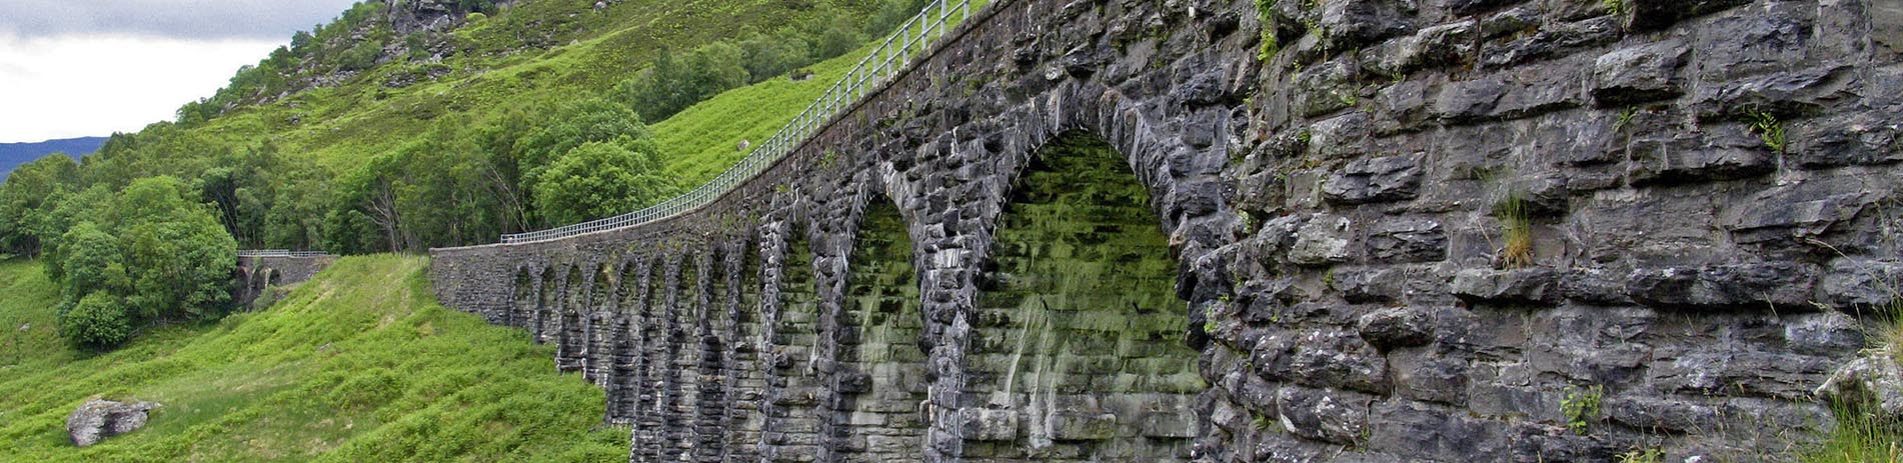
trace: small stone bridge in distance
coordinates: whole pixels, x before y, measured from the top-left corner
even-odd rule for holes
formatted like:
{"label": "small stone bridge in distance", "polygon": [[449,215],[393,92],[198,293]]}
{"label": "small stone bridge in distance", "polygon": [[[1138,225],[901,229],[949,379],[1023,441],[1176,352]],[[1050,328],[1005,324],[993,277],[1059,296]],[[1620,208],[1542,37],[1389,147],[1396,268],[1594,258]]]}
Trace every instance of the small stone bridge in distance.
{"label": "small stone bridge in distance", "polygon": [[632,425],[630,462],[1605,461],[1655,448],[1672,461],[1779,461],[1831,429],[1833,416],[1815,389],[1865,347],[1863,313],[1893,304],[1897,261],[1899,122],[1903,117],[1903,6],[1876,0],[1153,0],[1001,0],[979,8],[934,3],[919,19],[970,18],[941,32],[910,25],[868,63],[889,63],[852,76],[772,143],[783,154],[748,158],[734,174],[656,210],[483,246],[432,250],[431,275],[441,302],[557,345],[555,365],[607,390],[607,422]]}
{"label": "small stone bridge in distance", "polygon": [[294,284],[310,280],[336,260],[337,256],[321,252],[278,250],[241,250],[238,254],[238,262],[234,277],[233,301],[242,308],[248,306],[270,287]]}

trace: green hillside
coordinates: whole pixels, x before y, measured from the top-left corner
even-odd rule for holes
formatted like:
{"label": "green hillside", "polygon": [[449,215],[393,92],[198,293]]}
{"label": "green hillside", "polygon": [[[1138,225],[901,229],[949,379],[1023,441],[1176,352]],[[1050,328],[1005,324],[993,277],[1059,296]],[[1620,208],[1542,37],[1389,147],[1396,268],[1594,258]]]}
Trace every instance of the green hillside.
{"label": "green hillside", "polygon": [[[217,323],[158,328],[115,352],[90,357],[75,353],[54,334],[57,291],[36,262],[17,260],[0,263],[0,325],[6,333],[0,348],[0,425],[0,461],[626,461],[626,428],[599,428],[603,393],[574,375],[558,375],[550,365],[551,347],[532,345],[521,331],[489,326],[477,317],[443,308],[435,302],[424,276],[426,259],[385,255],[345,258],[266,311],[230,316]],[[147,428],[81,450],[66,441],[63,420],[78,404],[94,396],[161,402]]]}
{"label": "green hillside", "polygon": [[82,164],[46,158],[24,166],[0,188],[0,251],[29,256],[57,250],[62,235],[87,218],[66,204],[112,195],[141,179],[167,175],[180,180],[191,199],[209,204],[240,248],[318,249],[347,254],[404,251],[495,242],[497,236],[629,212],[690,189],[728,167],[746,152],[736,147],[741,140],[762,141],[805,108],[870,49],[863,45],[893,29],[926,3],[921,0],[522,0],[511,2],[456,1],[451,11],[415,10],[415,2],[365,1],[239,72],[223,90],[180,108],[178,122],[157,122],[136,133],[116,134]]}
{"label": "green hillside", "polygon": [[[569,100],[610,90],[618,82],[640,72],[663,48],[686,50],[718,40],[769,31],[785,25],[838,20],[833,16],[864,16],[877,4],[869,0],[790,1],[786,0],[624,0],[602,10],[593,10],[594,0],[530,0],[488,18],[469,22],[444,39],[459,52],[439,62],[395,62],[376,66],[341,85],[310,90],[272,104],[249,106],[211,120],[199,129],[233,143],[270,136],[284,148],[303,152],[327,167],[343,170],[361,164],[366,154],[392,150],[429,129],[430,122],[446,114],[465,113],[485,119],[510,108],[529,108],[541,103]],[[437,79],[395,88],[384,84],[400,77],[431,71],[448,72]],[[775,111],[775,105],[757,109]]]}

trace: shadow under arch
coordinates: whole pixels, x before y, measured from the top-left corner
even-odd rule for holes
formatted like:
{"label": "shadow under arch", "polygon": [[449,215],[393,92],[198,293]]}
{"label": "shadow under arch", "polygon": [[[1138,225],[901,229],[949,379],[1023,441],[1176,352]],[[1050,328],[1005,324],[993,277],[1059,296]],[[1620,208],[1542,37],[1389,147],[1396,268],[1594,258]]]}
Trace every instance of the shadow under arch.
{"label": "shadow under arch", "polygon": [[537,288],[537,304],[531,318],[531,332],[533,343],[544,344],[548,342],[550,338],[549,328],[557,322],[550,321],[559,299],[559,286],[557,272],[553,266],[543,268],[541,274],[540,283]]}
{"label": "shadow under arch", "polygon": [[922,461],[928,424],[921,410],[930,386],[926,355],[919,342],[924,330],[918,274],[914,264],[914,249],[905,219],[893,201],[877,193],[870,195],[860,216],[849,258],[846,292],[839,322],[846,342],[836,353],[843,373],[837,380],[840,395],[832,416],[844,418],[835,429],[835,438],[842,440],[840,461]]}
{"label": "shadow under arch", "polygon": [[646,301],[642,300],[646,293],[644,272],[646,267],[645,259],[630,259],[621,264],[613,295],[615,299],[614,310],[610,316],[611,323],[607,330],[607,357],[605,394],[608,400],[605,422],[612,424],[630,424],[637,405],[634,390],[640,385],[635,373],[639,363],[640,336],[637,317]]}
{"label": "shadow under arch", "polygon": [[511,306],[507,308],[500,318],[503,325],[521,328],[528,328],[528,322],[532,317],[536,301],[536,295],[535,278],[531,273],[528,267],[518,267],[513,281],[514,287],[512,293]]}
{"label": "shadow under arch", "polygon": [[967,377],[961,402],[967,410],[963,452],[965,458],[1032,460],[1062,457],[1093,461],[1187,461],[1198,421],[1192,412],[1195,396],[1207,386],[1196,372],[1197,353],[1182,342],[1189,330],[1186,303],[1176,297],[1177,263],[1146,188],[1123,153],[1096,135],[1074,131],[1057,135],[1034,152],[1014,184],[995,230],[993,249],[978,280],[979,289],[964,366]]}
{"label": "shadow under arch", "polygon": [[583,377],[606,391],[610,365],[611,337],[613,322],[613,310],[616,302],[615,291],[620,275],[612,261],[597,264],[593,274],[584,315],[585,347],[581,355]]}
{"label": "shadow under arch", "polygon": [[557,330],[557,371],[568,372],[581,370],[582,364],[582,353],[585,335],[581,326],[582,312],[586,303],[587,288],[583,273],[579,265],[569,265],[562,281]]}

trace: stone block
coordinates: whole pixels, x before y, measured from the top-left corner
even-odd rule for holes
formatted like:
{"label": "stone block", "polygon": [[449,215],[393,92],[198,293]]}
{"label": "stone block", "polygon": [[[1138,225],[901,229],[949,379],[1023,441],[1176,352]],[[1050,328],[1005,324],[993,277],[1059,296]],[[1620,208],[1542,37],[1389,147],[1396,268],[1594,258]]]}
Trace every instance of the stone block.
{"label": "stone block", "polygon": [[1334,49],[1353,49],[1373,44],[1383,39],[1412,32],[1408,14],[1401,10],[1402,3],[1388,0],[1331,0],[1323,3],[1319,23],[1326,42]]}
{"label": "stone block", "polygon": [[1414,198],[1418,193],[1423,170],[1421,164],[1425,156],[1421,154],[1413,154],[1360,159],[1350,162],[1339,171],[1331,175],[1322,186],[1322,196],[1332,204],[1358,204],[1401,200]]}
{"label": "stone block", "polygon": [[1634,270],[1626,282],[1627,296],[1643,304],[1660,308],[1702,310],[1764,310],[1784,313],[1814,311],[1812,295],[1819,273],[1815,265],[1790,262],[1763,262],[1755,263],[1715,265],[1700,267],[1671,267]]}
{"label": "stone block", "polygon": [[1369,416],[1369,422],[1381,424],[1372,427],[1367,446],[1373,450],[1407,455],[1439,461],[1507,461],[1509,441],[1501,423],[1467,417],[1467,413],[1404,400],[1389,400],[1376,403]]}
{"label": "stone block", "polygon": [[1679,355],[1669,361],[1655,362],[1648,372],[1648,381],[1662,391],[1681,394],[1712,395],[1777,398],[1787,400],[1809,400],[1812,389],[1827,380],[1837,365],[1829,358],[1747,350],[1734,346],[1715,346]]}
{"label": "stone block", "polygon": [[1746,178],[1769,173],[1775,168],[1772,153],[1741,127],[1736,125],[1713,128],[1718,131],[1728,129],[1735,135],[1715,137],[1709,141],[1683,134],[1657,138],[1643,138],[1634,140],[1628,147],[1628,154],[1631,160],[1627,170],[1627,177],[1634,185],[1670,184]]}
{"label": "stone block", "polygon": [[1464,405],[1467,399],[1469,369],[1467,360],[1434,354],[1430,349],[1410,349],[1389,354],[1391,372],[1397,396],[1415,400],[1453,405]]}
{"label": "stone block", "polygon": [[1395,307],[1377,310],[1361,316],[1357,321],[1357,330],[1362,339],[1377,348],[1384,350],[1425,345],[1434,339],[1434,329],[1430,315],[1425,310],[1409,307]]}
{"label": "stone block", "polygon": [[1612,17],[1598,17],[1583,20],[1543,25],[1537,32],[1517,40],[1490,43],[1482,48],[1480,62],[1483,68],[1490,69],[1504,68],[1571,52],[1579,49],[1617,41],[1620,34],[1619,24]]}
{"label": "stone block", "polygon": [[1821,300],[1842,310],[1855,312],[1882,310],[1896,305],[1899,292],[1903,292],[1903,262],[1888,260],[1841,258],[1832,261],[1821,279],[1819,288]]}
{"label": "stone block", "polygon": [[1626,24],[1627,28],[1636,31],[1651,31],[1665,28],[1686,19],[1746,4],[1750,0],[1624,0],[1627,9]]}
{"label": "stone block", "polygon": [[968,408],[962,411],[962,435],[967,440],[990,441],[1007,441],[1015,439],[1018,433],[1018,414],[1012,410],[999,410],[975,408]]}
{"label": "stone block", "polygon": [[1343,262],[1350,257],[1350,245],[1353,238],[1350,231],[1351,222],[1346,217],[1318,214],[1311,217],[1296,231],[1294,244],[1289,249],[1289,261],[1301,265],[1320,265]]}
{"label": "stone block", "polygon": [[1558,273],[1551,268],[1532,268],[1505,270],[1483,269],[1468,269],[1457,272],[1449,291],[1456,296],[1471,303],[1514,304],[1550,304],[1556,302],[1560,293],[1558,286]]}
{"label": "stone block", "polygon": [[1199,433],[1199,425],[1200,417],[1188,410],[1158,410],[1145,414],[1138,426],[1143,437],[1184,439],[1197,437]]}
{"label": "stone block", "polygon": [[1338,444],[1351,444],[1361,439],[1369,425],[1367,421],[1370,405],[1374,400],[1373,396],[1351,392],[1290,386],[1278,389],[1276,393],[1277,419],[1285,430],[1302,438]]}
{"label": "stone block", "polygon": [[1851,357],[1866,346],[1865,329],[1855,318],[1844,313],[1827,311],[1816,313],[1785,316],[1784,337],[1791,350],[1797,354],[1844,358]]}
{"label": "stone block", "polygon": [[1674,98],[1683,93],[1683,80],[1678,74],[1688,50],[1683,42],[1676,41],[1664,41],[1633,46],[1616,50],[1600,56],[1595,62],[1593,96],[1600,106],[1614,107]]}
{"label": "stone block", "polygon": [[1448,246],[1447,238],[1439,221],[1422,218],[1406,218],[1380,222],[1371,229],[1367,242],[1368,256],[1372,261],[1383,263],[1435,262],[1446,259]]}
{"label": "stone block", "polygon": [[1293,382],[1319,387],[1348,389],[1373,393],[1383,393],[1388,389],[1386,361],[1379,352],[1353,332],[1336,330],[1320,330],[1302,334],[1289,354],[1287,363],[1289,371],[1294,373]]}
{"label": "stone block", "polygon": [[1049,423],[1052,438],[1063,440],[1108,440],[1118,437],[1118,418],[1115,414],[1082,410],[1060,410],[1050,414]]}

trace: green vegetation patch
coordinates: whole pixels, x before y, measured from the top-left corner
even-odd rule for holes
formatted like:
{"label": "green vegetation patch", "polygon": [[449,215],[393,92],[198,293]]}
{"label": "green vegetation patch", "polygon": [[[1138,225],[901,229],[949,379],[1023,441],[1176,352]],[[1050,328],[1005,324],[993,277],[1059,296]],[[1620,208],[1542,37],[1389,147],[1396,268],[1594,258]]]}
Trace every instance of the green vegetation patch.
{"label": "green vegetation patch", "polygon": [[[0,266],[0,322],[19,334],[7,339],[23,355],[0,358],[0,455],[31,461],[625,461],[626,428],[597,428],[603,410],[602,392],[576,377],[554,373],[551,347],[533,345],[518,331],[488,325],[478,317],[446,309],[435,303],[424,275],[425,258],[386,256],[345,258],[265,312],[233,315],[218,323],[162,327],[115,352],[90,357],[74,354],[53,333],[58,291],[35,262],[13,260]],[[89,397],[163,402],[144,429],[81,450],[66,442],[64,417]]]}

